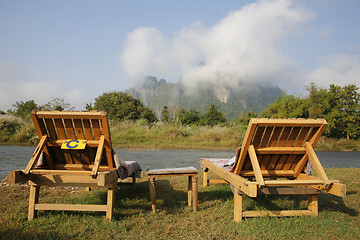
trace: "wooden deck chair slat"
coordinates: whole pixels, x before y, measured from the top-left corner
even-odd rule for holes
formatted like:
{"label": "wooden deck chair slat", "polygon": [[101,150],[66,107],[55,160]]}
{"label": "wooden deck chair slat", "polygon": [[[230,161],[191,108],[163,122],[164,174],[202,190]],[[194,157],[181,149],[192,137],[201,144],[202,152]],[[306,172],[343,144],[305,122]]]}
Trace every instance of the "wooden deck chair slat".
{"label": "wooden deck chair slat", "polygon": [[[261,142],[259,147],[267,147],[269,142],[270,136],[272,135],[274,128],[272,127],[267,127],[264,133],[263,138]],[[266,158],[266,155],[259,155],[258,158],[258,160],[261,167],[263,161],[267,162],[268,160],[268,158]]]}
{"label": "wooden deck chair slat", "polygon": [[69,139],[76,139],[75,133],[72,120],[70,119],[64,119],[65,128],[66,130],[68,140]]}
{"label": "wooden deck chair slat", "polygon": [[[283,129],[282,127],[274,127],[273,132],[273,133],[270,138],[268,143],[268,147],[275,147],[279,139],[279,137]],[[264,155],[260,166],[262,170],[263,169],[266,169],[269,163],[269,162],[273,156],[271,155]]]}
{"label": "wooden deck chair slat", "polygon": [[[32,119],[34,123],[36,131],[40,139],[44,136],[46,135],[48,138],[47,133],[43,120],[42,122],[42,118],[41,120],[35,115],[36,111],[32,111],[31,116]],[[50,169],[53,169],[54,164],[53,164],[52,160],[49,155],[49,152],[46,146],[43,149],[43,158],[47,163]]]}
{"label": "wooden deck chair slat", "polygon": [[109,125],[106,115],[101,117],[102,125],[102,131],[105,138],[106,153],[107,161],[107,166],[108,164],[109,168],[113,168],[114,167],[112,159],[112,154],[113,156],[112,149],[112,145],[110,139],[111,139]]}
{"label": "wooden deck chair slat", "polygon": [[85,131],[85,134],[86,140],[95,140],[93,136],[92,130],[91,127],[90,120],[88,119],[83,119],[83,123]]}
{"label": "wooden deck chair slat", "polygon": [[299,147],[304,145],[304,142],[309,133],[309,131],[312,129],[309,127],[303,127],[296,142],[294,143],[294,147]]}
{"label": "wooden deck chair slat", "polygon": [[75,132],[77,137],[77,139],[84,140],[85,140],[85,136],[84,131],[82,125],[82,123],[80,119],[76,119],[72,120],[74,121]]}
{"label": "wooden deck chair slat", "polygon": [[[63,155],[58,147],[48,147],[48,151],[49,153],[50,159],[52,159],[54,165],[58,163],[63,163],[65,162],[64,155]],[[46,128],[50,135],[50,140],[52,141],[56,141],[58,138],[58,134],[56,131],[56,127],[52,119],[46,118],[48,119],[45,119]]]}
{"label": "wooden deck chair slat", "polygon": [[[300,132],[296,141],[295,143],[294,141],[294,147],[299,147],[303,145],[306,138],[308,136],[311,129],[310,127],[302,127],[301,131]],[[294,169],[300,161],[302,157],[301,156],[301,155],[306,156],[304,154],[300,153],[300,158],[299,155],[290,155],[289,158],[289,163],[291,163],[291,166],[287,165],[286,164],[285,168]]]}
{"label": "wooden deck chair slat", "polygon": [[100,136],[102,135],[101,132],[100,123],[98,119],[93,120],[95,119],[91,120],[92,130],[93,128],[94,139],[96,140],[100,140]]}
{"label": "wooden deck chair slat", "polygon": [[[314,147],[314,143],[317,143],[321,135],[325,129],[327,125],[326,121],[324,121],[322,126],[316,127],[311,128],[308,135],[306,136],[305,143],[308,142]],[[299,175],[303,170],[309,159],[309,158],[308,154],[305,154],[299,161],[297,165],[296,165],[294,169],[295,173],[295,177],[298,177]]]}
{"label": "wooden deck chair slat", "polygon": [[64,122],[60,119],[54,119],[54,121],[58,135],[58,138],[61,139],[66,139],[66,135],[65,130],[63,123]]}
{"label": "wooden deck chair slat", "polygon": [[39,118],[44,118],[63,119],[97,119],[101,116],[107,115],[106,114],[106,113],[102,111],[83,112],[79,112],[67,111],[69,112],[61,111],[39,111],[38,110],[37,115]]}
{"label": "wooden deck chair slat", "polygon": [[[295,158],[294,155],[287,155],[283,156],[282,156],[278,163],[279,165],[280,166],[275,166],[275,169],[278,169],[289,170],[291,167]],[[298,138],[299,134],[301,130],[301,127],[293,127],[289,137],[286,143],[285,147],[293,147],[294,144]]]}
{"label": "wooden deck chair slat", "polygon": [[45,124],[46,122],[47,129],[49,133],[49,136],[51,140],[55,140],[59,138],[57,138],[57,133],[56,133],[54,124],[52,120],[53,119],[45,119]]}
{"label": "wooden deck chair slat", "polygon": [[[276,145],[278,147],[284,147],[287,142],[290,133],[292,129],[292,127],[286,126],[287,127],[283,127],[277,142]],[[285,161],[286,159],[287,158],[283,156],[278,154],[274,154],[276,155],[272,155],[268,162],[266,166],[266,168],[275,169],[276,164],[280,161]]]}
{"label": "wooden deck chair slat", "polygon": [[46,145],[47,139],[48,141],[48,137],[49,136],[45,135],[41,137],[40,141],[33,154],[27,166],[24,171],[23,171],[26,175],[30,173],[30,170],[32,170],[36,164],[40,156]]}
{"label": "wooden deck chair slat", "polygon": [[237,174],[239,174],[242,169],[245,159],[247,155],[249,146],[252,140],[253,133],[255,132],[256,126],[256,120],[251,119],[249,123],[249,127],[248,127],[246,132],[244,138],[239,156],[235,164],[236,164],[234,171]]}
{"label": "wooden deck chair slat", "polygon": [[252,142],[252,145],[257,148],[258,146],[259,148],[264,132],[266,128],[264,127],[259,127],[256,129],[256,133]]}
{"label": "wooden deck chair slat", "polygon": [[312,163],[314,168],[320,179],[324,181],[327,186],[331,183],[330,182],[319,160],[312,146],[308,141],[305,145],[307,153],[308,153],[311,163]]}
{"label": "wooden deck chair slat", "polygon": [[251,162],[254,173],[256,180],[257,183],[260,187],[265,185],[263,177],[260,169],[259,162],[257,158],[257,157],[254,146],[252,145],[250,145],[249,148],[249,155]]}
{"label": "wooden deck chair slat", "polygon": [[[280,170],[284,169],[285,170],[289,170],[285,167],[288,161],[291,161],[291,156],[287,155],[273,155],[270,161],[267,166],[268,169],[273,170]],[[287,140],[285,140],[286,138],[284,135],[280,142],[281,146],[285,143],[285,146],[283,147],[292,147],[293,144],[297,138],[299,133],[301,129],[300,127],[295,127],[291,128],[287,128],[283,131],[286,133],[289,131],[291,131],[291,132]]]}

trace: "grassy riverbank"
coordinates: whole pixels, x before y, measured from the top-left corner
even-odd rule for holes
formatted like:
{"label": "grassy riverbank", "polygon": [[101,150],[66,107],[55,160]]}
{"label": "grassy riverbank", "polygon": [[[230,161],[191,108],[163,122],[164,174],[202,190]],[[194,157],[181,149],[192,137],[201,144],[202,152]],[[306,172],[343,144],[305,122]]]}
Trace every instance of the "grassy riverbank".
{"label": "grassy riverbank", "polygon": [[[230,123],[225,125],[209,126],[182,126],[178,124],[165,124],[161,122],[150,124],[143,120],[138,120],[137,122],[127,121],[118,122],[110,121],[112,141],[115,147],[137,149],[191,149],[214,150],[234,150],[241,145],[247,126],[239,123]],[[36,144],[38,140],[33,124],[14,117],[6,115],[6,123],[0,133],[0,143],[11,144]],[[344,139],[330,139],[322,137],[317,146],[316,150],[321,151],[360,151],[360,141]]]}
{"label": "grassy riverbank", "polygon": [[[199,184],[199,207],[196,213],[187,205],[186,178],[162,178],[157,181],[158,191],[158,214],[152,214],[147,180],[145,176],[140,179],[135,194],[131,190],[131,184],[120,183],[116,192],[115,212],[113,221],[109,223],[105,221],[104,213],[92,213],[40,211],[38,218],[31,222],[27,222],[27,212],[29,187],[25,185],[0,186],[0,239],[357,239],[360,235],[360,194],[360,169],[352,168],[350,169],[325,169],[330,179],[338,179],[347,185],[347,195],[344,199],[323,193],[319,197],[319,217],[249,218],[237,224],[233,220],[233,197],[229,185],[218,185],[203,187]],[[95,204],[104,204],[106,200],[106,193],[103,189],[85,193],[84,189],[61,188],[44,188],[39,201],[44,202]],[[266,197],[255,200],[245,197],[244,202],[244,208],[251,209],[261,209],[264,205],[273,209],[275,204],[283,208],[294,209],[306,209],[307,198],[297,196],[286,198]],[[199,175],[199,183],[203,180]]]}

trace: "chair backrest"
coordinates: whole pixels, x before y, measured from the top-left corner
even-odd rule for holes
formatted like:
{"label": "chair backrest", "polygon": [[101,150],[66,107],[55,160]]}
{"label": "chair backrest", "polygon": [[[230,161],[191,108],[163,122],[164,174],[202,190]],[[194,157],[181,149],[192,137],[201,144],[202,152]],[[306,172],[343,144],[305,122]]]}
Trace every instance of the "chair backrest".
{"label": "chair backrest", "polygon": [[302,172],[309,158],[306,152],[305,144],[308,142],[313,147],[314,147],[325,129],[327,124],[326,120],[322,119],[276,119],[254,118],[250,120],[247,131],[244,138],[240,153],[238,154],[236,163],[232,171],[244,177],[254,177],[254,171],[251,157],[257,159],[261,172],[264,177],[274,177],[295,178]]}
{"label": "chair backrest", "polygon": [[[102,111],[81,112],[63,111],[33,111],[31,115],[37,132],[40,139],[47,135],[46,145],[43,150],[43,157],[50,169],[62,169],[89,170],[94,163],[99,143],[103,141],[104,151],[102,153],[100,167],[99,171],[106,170],[114,168],[114,162],[112,152],[112,147],[107,116],[107,113]],[[85,149],[77,150],[62,149],[61,147],[65,142],[70,140],[79,140],[86,143]]]}

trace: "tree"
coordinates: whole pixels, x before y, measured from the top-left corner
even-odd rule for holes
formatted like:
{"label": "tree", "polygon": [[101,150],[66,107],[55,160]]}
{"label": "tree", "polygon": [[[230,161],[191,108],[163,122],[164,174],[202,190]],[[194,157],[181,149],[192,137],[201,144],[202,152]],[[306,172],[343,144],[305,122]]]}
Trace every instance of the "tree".
{"label": "tree", "polygon": [[149,122],[153,122],[157,120],[155,113],[150,109],[144,106],[140,100],[133,98],[131,95],[121,92],[112,91],[114,92],[104,93],[95,99],[94,108],[96,110],[106,110],[110,119],[125,120],[136,120],[142,118],[146,118]]}
{"label": "tree", "polygon": [[262,116],[268,118],[309,118],[309,101],[305,99],[299,98],[301,97],[296,97],[292,95],[288,95],[284,94],[276,99],[274,103],[270,104],[268,108],[261,113]]}
{"label": "tree", "polygon": [[309,110],[311,118],[324,118],[327,120],[328,124],[325,134],[330,137],[341,138],[348,138],[356,139],[360,137],[360,95],[358,92],[359,88],[355,85],[346,85],[342,87],[331,84],[328,89],[319,89],[312,83],[308,88],[311,105]]}
{"label": "tree", "polygon": [[193,109],[187,111],[183,108],[179,110],[178,115],[178,120],[181,124],[186,126],[187,125],[198,124],[200,121],[200,114],[197,110]]}
{"label": "tree", "polygon": [[284,95],[280,97],[264,111],[262,113],[262,117],[275,118],[325,118],[329,124],[325,130],[325,134],[327,137],[355,139],[360,138],[360,98],[359,87],[353,84],[347,85],[343,87],[337,86],[333,84],[329,85],[329,89],[323,89],[319,88],[313,83],[306,88],[309,92],[309,96],[304,98],[298,98],[290,95],[288,96]]}
{"label": "tree", "polygon": [[161,112],[162,117],[162,121],[165,122],[169,122],[169,110],[167,106],[165,106],[167,105],[163,106],[162,113]]}
{"label": "tree", "polygon": [[75,108],[70,106],[72,105],[71,104],[67,102],[62,98],[52,98],[49,102],[42,106],[42,110],[55,111],[72,110]]}
{"label": "tree", "polygon": [[214,104],[210,104],[208,112],[204,115],[202,116],[201,123],[205,125],[209,125],[212,126],[216,125],[220,123],[226,123],[226,119],[223,113],[218,111],[216,106]]}
{"label": "tree", "polygon": [[29,100],[25,102],[21,101],[14,104],[13,105],[16,109],[12,111],[13,110],[9,110],[9,113],[15,116],[19,117],[23,119],[30,119],[31,114],[32,110],[34,110],[39,109],[38,105],[33,101],[35,100]]}
{"label": "tree", "polygon": [[248,125],[249,122],[251,118],[255,118],[259,115],[256,112],[252,111],[248,111],[245,116],[244,112],[243,112],[239,115],[238,120],[239,122],[245,124],[243,125]]}

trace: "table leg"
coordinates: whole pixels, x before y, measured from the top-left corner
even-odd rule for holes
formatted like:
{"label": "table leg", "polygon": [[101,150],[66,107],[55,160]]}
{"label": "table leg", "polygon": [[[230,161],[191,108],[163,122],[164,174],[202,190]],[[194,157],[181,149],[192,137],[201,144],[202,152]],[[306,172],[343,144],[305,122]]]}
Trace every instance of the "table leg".
{"label": "table leg", "polygon": [[198,200],[198,188],[197,179],[198,179],[197,175],[193,175],[195,176],[192,176],[192,197],[193,205],[193,209],[196,213],[197,210]]}

